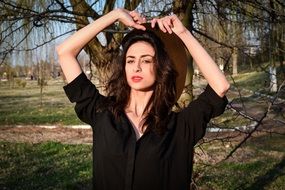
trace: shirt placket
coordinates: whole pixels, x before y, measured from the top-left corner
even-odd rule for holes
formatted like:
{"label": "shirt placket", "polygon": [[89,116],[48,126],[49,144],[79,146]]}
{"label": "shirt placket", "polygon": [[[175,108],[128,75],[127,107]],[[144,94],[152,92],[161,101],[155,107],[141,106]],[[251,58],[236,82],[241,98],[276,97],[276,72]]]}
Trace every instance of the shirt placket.
{"label": "shirt placket", "polygon": [[134,179],[134,169],[136,154],[136,136],[135,132],[132,127],[131,124],[126,115],[125,116],[125,125],[128,126],[131,131],[131,136],[129,139],[127,144],[128,148],[127,148],[128,150],[126,170],[125,179],[125,190],[132,190],[133,183]]}
{"label": "shirt placket", "polygon": [[125,190],[132,190],[133,181],[134,175],[133,176],[134,172],[135,157],[136,147],[136,142],[135,133],[130,139],[130,141],[128,145],[130,147],[128,147],[127,164],[125,180]]}

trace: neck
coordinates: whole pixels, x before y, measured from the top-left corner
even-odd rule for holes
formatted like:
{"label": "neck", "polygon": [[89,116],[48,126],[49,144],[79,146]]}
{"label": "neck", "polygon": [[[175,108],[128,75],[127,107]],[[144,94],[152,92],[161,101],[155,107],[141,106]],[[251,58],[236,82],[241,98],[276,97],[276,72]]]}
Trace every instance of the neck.
{"label": "neck", "polygon": [[153,91],[145,91],[147,92],[132,90],[131,89],[130,98],[128,105],[125,110],[127,111],[125,112],[131,112],[137,116],[138,117],[142,117],[144,113],[144,111],[153,93]]}

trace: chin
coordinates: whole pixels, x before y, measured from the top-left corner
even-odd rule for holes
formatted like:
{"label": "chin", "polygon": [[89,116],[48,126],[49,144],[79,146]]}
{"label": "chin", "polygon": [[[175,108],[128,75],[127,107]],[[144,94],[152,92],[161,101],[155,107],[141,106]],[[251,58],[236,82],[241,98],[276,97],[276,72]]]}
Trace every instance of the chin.
{"label": "chin", "polygon": [[132,85],[134,86],[130,86],[132,90],[145,92],[152,91],[154,90],[154,86],[138,86]]}

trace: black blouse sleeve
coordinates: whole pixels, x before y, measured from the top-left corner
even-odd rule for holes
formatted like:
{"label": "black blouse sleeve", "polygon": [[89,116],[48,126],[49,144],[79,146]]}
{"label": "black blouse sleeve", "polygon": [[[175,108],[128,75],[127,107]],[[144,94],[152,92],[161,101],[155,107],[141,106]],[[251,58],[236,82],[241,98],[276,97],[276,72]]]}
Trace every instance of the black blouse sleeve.
{"label": "black blouse sleeve", "polygon": [[83,72],[78,76],[71,82],[65,86],[63,87],[67,96],[72,103],[76,102],[75,109],[76,113],[79,118],[84,122],[90,125],[94,122],[97,108],[100,103],[102,102],[105,97],[101,95],[95,86],[86,76]]}
{"label": "black blouse sleeve", "polygon": [[188,133],[190,134],[186,135],[191,139],[191,143],[192,142],[194,146],[205,134],[206,129],[207,125],[211,118],[213,118],[222,114],[223,113],[228,102],[226,96],[222,97],[218,96],[212,88],[208,85],[207,86],[203,93],[200,94],[198,98],[190,103],[187,108],[184,109],[181,113],[182,117],[185,122],[185,126],[189,129],[183,130]]}

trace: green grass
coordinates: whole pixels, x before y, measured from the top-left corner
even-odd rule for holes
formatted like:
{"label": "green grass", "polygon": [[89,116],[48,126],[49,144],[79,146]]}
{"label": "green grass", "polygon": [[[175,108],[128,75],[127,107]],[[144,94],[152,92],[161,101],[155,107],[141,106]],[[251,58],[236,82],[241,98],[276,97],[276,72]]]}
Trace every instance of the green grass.
{"label": "green grass", "polygon": [[214,124],[223,128],[227,128],[230,129],[241,126],[247,126],[251,124],[253,122],[243,117],[237,113],[230,110],[226,110],[222,115],[211,120],[213,123]]}
{"label": "green grass", "polygon": [[[65,145],[60,143],[50,142],[37,144],[17,143],[0,142],[0,189],[13,189],[17,190],[24,189],[91,189],[92,167],[92,145]],[[285,145],[284,136],[275,134],[270,136],[266,135],[253,138],[243,146],[241,151],[231,159],[211,166],[206,168],[199,162],[195,165],[194,173],[204,174],[195,183],[202,189],[228,190],[235,189],[246,189],[257,190],[261,189],[278,190],[283,189],[285,182]],[[214,155],[221,154],[222,147],[217,143],[205,146],[208,153]]]}
{"label": "green grass", "polygon": [[[279,135],[275,134],[270,136],[266,135],[253,138],[247,142],[237,154],[229,160],[221,162],[212,166],[205,168],[203,164],[198,163],[195,168],[195,173],[204,173],[197,181],[198,186],[204,189],[211,189],[220,190],[225,189],[229,190],[234,189],[239,189],[258,190],[262,189],[279,190],[284,189],[285,185],[285,144],[284,135]],[[220,145],[214,143],[210,145],[208,144],[205,146],[206,152],[213,155],[224,151]],[[213,149],[208,152],[209,146]],[[217,146],[214,152],[213,146]]]}
{"label": "green grass", "polygon": [[[231,80],[234,86],[236,83],[236,86],[239,88],[246,88],[253,91],[259,91],[260,89],[264,89],[268,87],[269,77],[268,73],[255,71],[253,72],[240,74],[232,78],[235,80]],[[235,84],[233,83],[235,82]]]}
{"label": "green grass", "polygon": [[[238,75],[228,79],[232,84],[234,86],[240,89],[244,88],[255,92],[259,92],[265,94],[273,95],[273,96],[277,93],[273,92],[270,92],[270,81],[268,69],[267,69],[266,73],[265,71],[258,71],[258,68],[257,71],[242,73],[238,74]],[[277,74],[277,78],[278,86],[279,87],[284,80],[284,76],[281,72],[280,68],[277,69],[280,70]],[[285,98],[285,92],[284,87],[282,91],[279,95],[279,97],[284,98]]]}
{"label": "green grass", "polygon": [[82,124],[76,115],[73,108],[75,106],[71,103],[70,103],[63,90],[64,84],[62,80],[48,80],[48,85],[44,87],[43,92],[42,101],[40,95],[40,89],[36,81],[27,81],[27,85],[25,88],[16,86],[12,88],[7,84],[0,84],[0,125],[10,125],[25,124],[29,125],[46,124],[69,125],[74,124]]}
{"label": "green grass", "polygon": [[92,169],[92,161],[91,150],[92,146],[88,145],[64,145],[60,143],[50,142],[39,144],[11,143],[0,142],[0,189],[11,189],[15,190],[26,189],[91,189]]}

